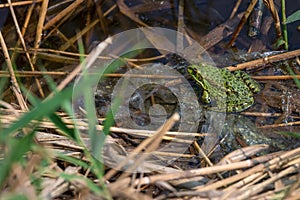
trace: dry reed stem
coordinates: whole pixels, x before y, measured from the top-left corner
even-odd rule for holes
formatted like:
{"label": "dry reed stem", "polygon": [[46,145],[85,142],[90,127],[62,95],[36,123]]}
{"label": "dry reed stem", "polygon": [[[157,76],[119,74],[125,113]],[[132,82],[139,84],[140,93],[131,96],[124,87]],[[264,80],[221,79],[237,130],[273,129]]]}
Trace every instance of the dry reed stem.
{"label": "dry reed stem", "polygon": [[[288,155],[284,156],[285,152],[281,152],[279,157],[277,152],[277,157],[275,154],[271,157],[267,156],[261,156],[265,159],[260,159],[256,158],[251,161],[254,163],[259,163],[264,162],[271,159],[271,158],[276,157],[277,160],[276,162],[269,161],[265,166],[269,165],[268,169],[272,170],[278,168],[283,169],[286,167],[290,167],[290,169],[286,170],[282,174],[276,175],[277,177],[270,179],[268,179],[270,185],[274,181],[287,175],[294,172],[299,168],[297,165],[299,165],[299,151],[295,152],[293,149],[294,152]],[[239,178],[239,182],[237,183],[222,191],[226,193],[219,194],[224,198],[226,197],[236,196],[236,197],[242,194],[247,191],[253,187],[252,185],[259,181],[264,177],[261,176],[266,176],[266,173],[262,174],[263,171],[255,170],[257,172],[243,178]],[[129,181],[127,178],[124,180],[119,180],[109,185],[112,192],[115,188],[121,186],[126,187],[125,183]],[[79,151],[83,148],[76,148],[79,146],[60,143],[58,143],[54,146],[58,146]],[[140,180],[136,180],[136,185],[139,181],[140,184],[145,184],[144,180],[148,177],[145,177]],[[255,196],[257,190],[253,188],[252,193],[248,192],[248,195]],[[230,165],[225,165],[228,167],[224,168],[224,172],[230,170]],[[255,187],[263,187],[268,184],[263,182],[264,184],[259,185],[255,185]],[[296,167],[297,168],[293,169],[289,166],[295,165],[296,163]],[[277,161],[287,164],[280,164],[277,166]],[[204,187],[205,191],[210,187]],[[297,159],[294,157],[288,157],[296,155]],[[169,179],[174,179],[171,175]],[[226,186],[232,182],[227,182]],[[290,161],[288,163],[284,161]],[[120,187],[119,190],[123,190]],[[115,185],[115,183],[119,183]]]}
{"label": "dry reed stem", "polygon": [[[151,78],[172,79],[181,79],[184,77],[169,75],[171,76],[165,75],[154,75],[134,74],[116,74],[110,73],[112,74],[106,74],[103,76],[110,77],[114,77],[119,78],[123,77],[140,78],[146,78],[151,79]],[[20,77],[25,76],[40,76],[44,74],[47,75],[59,75],[61,76],[70,74],[68,73],[70,72],[50,71],[41,72],[39,71],[15,71],[15,75]],[[281,75],[278,75],[274,76],[252,76],[250,77],[256,80],[286,80],[293,79],[295,78],[300,79],[300,75],[294,75],[296,76],[289,75],[285,75],[279,76]],[[272,116],[272,117],[276,116],[280,116],[282,114],[276,113],[258,113],[252,112],[247,115],[258,116]],[[6,71],[0,71],[0,75],[5,77],[10,74]],[[89,73],[89,75],[96,75],[96,73]],[[138,67],[138,64],[133,66]],[[243,112],[244,115],[248,112]]]}
{"label": "dry reed stem", "polygon": [[290,122],[278,124],[272,124],[268,125],[258,126],[259,129],[264,129],[271,128],[284,127],[289,126],[300,125],[300,121],[295,121],[297,122]]}
{"label": "dry reed stem", "polygon": [[141,65],[135,64],[132,62],[127,60],[127,61],[123,58],[122,57],[111,54],[110,55],[111,57],[115,59],[117,59],[123,62],[123,63],[127,63],[125,62],[129,63],[127,64],[133,67],[142,70],[140,69],[144,69],[140,66]]}
{"label": "dry reed stem", "polygon": [[[157,181],[168,181],[180,179],[184,178],[188,178],[212,174],[219,173],[232,170],[241,169],[254,166],[257,163],[251,160],[246,160],[248,161],[244,161],[236,163],[225,165],[219,166],[215,166],[197,169],[188,170],[184,171],[180,171],[176,173],[161,174],[148,176],[141,179],[137,182],[134,182],[134,185],[153,184]],[[131,182],[130,178],[124,178],[126,179],[119,180],[118,183],[113,183],[108,186],[110,187],[125,187]]]}
{"label": "dry reed stem", "polygon": [[266,65],[272,63],[288,59],[296,57],[300,55],[300,49],[295,50],[275,55],[270,56],[263,58],[250,61],[244,63],[238,64],[234,66],[230,66],[226,67],[228,70],[232,71],[246,69],[246,68],[249,69],[258,68],[258,67]]}
{"label": "dry reed stem", "polygon": [[[93,52],[90,53],[89,57],[87,57],[86,62],[80,64],[70,73],[68,77],[67,77],[58,85],[57,90],[58,91],[60,91],[76,77],[80,72],[83,68],[84,67],[90,67],[97,58],[100,53],[112,42],[110,37],[109,37],[98,45],[93,51]],[[86,66],[83,65],[85,64]]]}
{"label": "dry reed stem", "polygon": [[[200,156],[202,156],[207,164],[210,166],[214,166],[214,164],[213,164],[205,153],[196,141],[193,142],[194,147]],[[223,179],[222,175],[219,173],[217,173],[217,176],[221,179]]]}
{"label": "dry reed stem", "polygon": [[[66,18],[61,19],[58,24],[49,30],[50,31],[44,39],[46,40],[46,39],[54,34],[58,34],[61,38],[62,40],[63,38],[64,42],[68,42],[68,38],[59,30],[59,27],[65,23],[66,23],[66,22],[73,14],[73,12],[68,13],[65,17]],[[76,46],[73,44],[69,45],[76,51],[78,51]]]}
{"label": "dry reed stem", "polygon": [[281,171],[277,174],[276,174],[272,177],[271,177],[263,182],[256,185],[252,187],[244,189],[237,197],[237,199],[244,199],[248,198],[253,195],[257,194],[264,190],[265,187],[270,184],[275,182],[277,180],[284,177],[285,176],[290,174],[293,173],[297,172],[299,170],[300,164],[298,163],[294,165],[289,167],[288,168]]}
{"label": "dry reed stem", "polygon": [[[228,20],[222,24],[219,25],[209,32],[209,33],[202,37],[200,37],[197,39],[202,47],[206,50],[211,48],[220,42],[225,38],[233,34],[234,27],[241,19],[244,13],[244,12],[241,13],[237,14],[235,17],[229,20]],[[194,38],[197,38],[197,35],[193,35]]]}
{"label": "dry reed stem", "polygon": [[[117,171],[121,169],[129,162],[139,153],[144,149],[145,153],[154,151],[158,146],[162,140],[163,137],[166,133],[174,124],[179,118],[179,116],[176,112],[172,117],[168,119],[164,125],[161,126],[153,136],[148,138],[145,140],[137,147],[130,153],[126,160],[124,160],[120,163],[118,165],[116,169],[112,169],[108,172],[107,172],[104,177],[107,181],[108,180],[117,173]],[[135,159],[135,166],[134,164],[130,170],[129,168],[130,171],[135,169],[146,157],[144,157],[150,154],[142,154],[139,158]],[[120,179],[124,179],[126,177],[121,175]]]}
{"label": "dry reed stem", "polygon": [[[156,133],[156,131],[146,130],[133,129],[129,129],[117,127],[111,127],[110,130],[111,132],[120,133],[125,133],[133,136],[142,137],[149,137],[154,136],[152,135]],[[207,135],[206,133],[203,134],[199,133],[179,132],[173,132],[167,131],[169,132],[166,132],[165,140],[172,139],[172,141],[177,142],[188,142],[185,140],[180,140],[180,137],[186,137],[187,134],[191,137],[203,137]],[[16,117],[17,116],[4,114],[5,112],[9,112],[9,110],[5,109],[6,110],[1,109],[2,113],[3,112],[0,116],[1,123],[4,125],[9,125],[19,119]],[[40,121],[38,125],[40,129],[46,128],[47,129],[53,129],[57,130],[57,128],[54,123],[46,120],[48,119],[42,119],[45,121]],[[85,122],[76,121],[76,128],[80,130],[87,130],[89,125]],[[62,118],[63,122],[65,123],[68,128],[75,128],[73,121],[67,118]],[[102,131],[103,131],[103,126],[101,125],[97,125],[95,130]],[[15,110],[14,112],[23,113],[19,110]],[[33,120],[32,123],[38,123],[38,121]],[[59,113],[57,113],[57,115],[62,115]]]}
{"label": "dry reed stem", "polygon": [[[49,0],[43,0],[40,11],[37,26],[34,44],[34,49],[38,49],[40,45],[42,36],[43,28],[46,16],[48,5]],[[32,57],[32,60],[35,65],[36,61],[36,53],[35,51]]]}
{"label": "dry reed stem", "polygon": [[80,31],[75,35],[69,39],[68,40],[66,43],[59,48],[60,51],[64,51],[69,48],[71,44],[75,43],[75,42],[89,31],[98,23],[99,23],[99,21],[101,20],[97,19],[95,20],[87,26]]}
{"label": "dry reed stem", "polygon": [[292,157],[298,155],[300,152],[300,148],[298,148],[287,152],[283,152],[279,157],[276,157],[266,163],[262,164],[260,164],[241,173],[227,178],[225,179],[212,184],[203,186],[197,187],[197,191],[206,191],[219,188],[243,179],[244,178],[256,173],[262,172],[266,172],[270,170],[273,170],[280,167],[284,161],[288,161]]}
{"label": "dry reed stem", "polygon": [[106,37],[108,34],[107,26],[104,19],[105,17],[103,12],[100,6],[101,5],[97,6],[96,5],[96,10],[98,17],[100,21],[100,27]]}
{"label": "dry reed stem", "polygon": [[[53,49],[42,49],[44,48],[34,49],[30,48],[28,49],[27,49],[29,53],[34,53],[34,51],[39,52],[53,53],[57,54],[61,54],[69,56],[80,57],[86,57],[90,55],[88,54],[83,54],[71,52],[55,50]],[[108,60],[113,58],[112,57],[106,56],[99,56],[96,58]],[[9,50],[15,50],[19,52],[24,53],[24,51],[22,49],[18,48],[9,48]],[[153,57],[153,59],[153,60],[157,59],[161,59],[160,58],[158,55],[157,57]],[[136,59],[132,61],[139,60],[137,59]],[[147,59],[151,59],[152,57],[150,58]],[[141,61],[143,61],[142,59]]]}
{"label": "dry reed stem", "polygon": [[[38,52],[42,52],[51,53],[60,54],[77,57],[86,57],[90,55],[88,54],[82,54],[73,52],[61,51],[53,49],[42,49],[44,48],[34,49],[30,48],[26,50],[30,53]],[[123,58],[124,60],[132,62],[145,62],[157,60],[164,58],[165,58],[165,55],[158,55],[160,56],[155,56],[147,58]],[[113,59],[115,57],[111,56],[99,56],[96,58],[107,60]],[[20,48],[8,48],[8,50],[13,51],[17,51],[23,53],[24,53],[24,50]]]}
{"label": "dry reed stem", "polygon": [[14,6],[21,6],[31,4],[38,3],[44,0],[34,0],[32,1],[24,1],[14,2],[10,4],[11,3],[6,3],[0,4],[0,8],[3,8],[11,6],[9,5]]}
{"label": "dry reed stem", "polygon": [[[242,112],[241,114],[250,116],[265,117],[277,117],[282,116],[282,113],[270,113],[254,112]],[[294,116],[290,116],[290,117],[298,119],[300,117]]]}
{"label": "dry reed stem", "polygon": [[236,192],[237,189],[241,189],[241,190],[245,189],[250,186],[253,185],[259,181],[260,181],[268,176],[267,173],[262,172],[258,172],[254,174],[249,175],[251,176],[246,177],[235,183],[231,185],[227,188],[224,189],[224,192],[232,193]]}
{"label": "dry reed stem", "polygon": [[[243,149],[238,149],[228,154],[219,161],[216,165],[221,165],[235,163],[244,160],[248,159],[248,158],[256,155],[256,154],[265,150],[269,147],[269,145],[263,144],[257,144],[259,145],[254,145],[241,148]],[[272,153],[265,156],[258,157],[254,158],[259,162],[262,162],[268,160],[269,160],[280,154],[281,153]]]}
{"label": "dry reed stem", "polygon": [[[31,17],[34,9],[34,5],[36,4],[31,4],[31,5],[28,10],[26,16],[24,23],[22,27],[22,29],[21,33],[24,38],[24,36],[25,35],[29,22]],[[20,38],[18,38],[17,44],[15,48],[13,49],[13,53],[11,58],[13,62],[15,59],[16,54],[17,56],[16,52],[17,54],[16,50],[18,46],[19,47],[20,46],[20,42],[21,42]],[[25,52],[24,50],[23,52]],[[28,49],[27,50],[28,52]]]}
{"label": "dry reed stem", "polygon": [[271,13],[275,26],[275,29],[277,34],[277,38],[280,38],[282,36],[280,24],[280,21],[277,10],[275,7],[274,2],[273,0],[263,0],[265,4],[268,8]]}
{"label": "dry reed stem", "polygon": [[[58,24],[59,25],[53,28],[53,32],[56,32],[65,42],[69,44],[70,43],[69,39],[57,28],[59,27],[64,23],[62,22]],[[70,46],[72,48],[77,51],[78,51],[77,46],[73,43],[71,43]],[[71,16],[71,13],[70,14]],[[49,35],[50,37],[50,34]]]}
{"label": "dry reed stem", "polygon": [[[134,161],[134,164],[129,167],[127,171],[136,171],[136,170],[141,164],[141,163],[145,161],[145,159],[149,157],[151,153],[152,153],[158,148],[162,141],[167,131],[169,131],[173,126],[180,118],[179,114],[175,112],[166,122],[166,123],[161,126],[153,136],[148,138],[141,143],[137,148],[132,151],[134,157],[135,156],[136,157]],[[119,181],[125,178],[131,174],[128,173],[124,173],[119,177]],[[142,154],[137,157],[135,155],[141,153],[142,150],[144,150]],[[127,162],[127,163],[133,160],[128,157]]]}
{"label": "dry reed stem", "polygon": [[[86,8],[88,11],[85,16],[85,26],[88,26],[91,22],[92,17],[91,14],[91,10],[93,2],[90,0],[88,0],[86,3]],[[88,42],[91,41],[92,31],[88,31],[85,35],[84,42],[82,43],[86,44],[90,43]],[[101,25],[101,22],[100,23]]]}
{"label": "dry reed stem", "polygon": [[256,80],[287,80],[297,78],[295,79],[300,79],[300,75],[278,75],[274,76],[252,76],[250,77]]}
{"label": "dry reed stem", "polygon": [[[11,4],[11,0],[8,0],[8,2],[10,5],[10,9],[11,13],[14,23],[15,26],[20,40],[24,50],[32,71],[36,70],[35,69],[33,65],[33,63],[28,52],[27,53],[27,48],[25,42],[25,41],[21,32],[16,16],[13,8]],[[41,85],[38,79],[36,78],[35,77],[35,81],[38,88],[39,92],[42,97],[44,97],[44,93],[42,89]]]}
{"label": "dry reed stem", "polygon": [[[15,76],[18,77],[27,77],[38,76],[49,75],[60,76],[64,76],[68,74],[68,72],[51,71],[15,71]],[[9,72],[5,71],[0,71],[0,77],[9,77]]]}
{"label": "dry reed stem", "polygon": [[0,32],[0,41],[7,66],[8,69],[10,74],[11,83],[12,89],[22,110],[28,110],[28,108],[25,101],[23,97],[18,83],[16,78],[12,64],[10,58],[5,42],[4,38],[3,37],[1,30]]}
{"label": "dry reed stem", "polygon": [[[166,152],[152,151],[154,152],[150,152],[154,155],[163,156],[176,157],[187,158],[191,158],[191,159],[196,156],[191,154],[173,153],[171,152]],[[165,140],[165,136],[164,135],[163,140]],[[192,142],[190,141],[189,141],[190,143]],[[172,141],[173,143],[173,140]]]}
{"label": "dry reed stem", "polygon": [[53,26],[68,14],[77,8],[84,0],[77,0],[74,2],[58,14],[53,18],[46,23],[43,29],[46,30]]}
{"label": "dry reed stem", "polygon": [[[17,118],[19,116],[19,112],[10,104],[4,101],[0,100],[0,105],[3,106],[3,107],[8,109],[10,113],[11,111]],[[1,123],[2,125],[2,122],[0,119]]]}
{"label": "dry reed stem", "polygon": [[[158,180],[165,180],[176,179],[186,177],[190,177],[210,174],[218,172],[228,171],[238,169],[254,166],[258,162],[253,160],[249,160],[236,163],[226,165],[209,167],[205,168],[186,171],[175,174],[159,175],[155,175],[147,177],[143,179],[143,183],[148,184],[153,183]],[[248,176],[254,173],[259,172],[265,170],[266,166],[269,166],[268,169],[273,169],[278,168],[283,161],[286,161],[292,157],[298,155],[300,152],[300,148],[298,148],[287,152],[283,152],[279,157],[276,157],[269,161],[265,164],[260,164],[252,168],[241,173],[225,179],[211,185],[207,185],[204,187],[198,189],[198,191],[206,191],[212,189],[218,188],[229,184]]]}
{"label": "dry reed stem", "polygon": [[[94,20],[94,21],[79,32],[76,35],[69,39],[65,38],[67,42],[58,49],[62,51],[63,51],[67,49],[71,46],[80,38],[89,31],[98,23],[99,23],[100,19],[98,19]],[[113,10],[117,7],[115,6],[116,5],[112,6],[109,10],[105,12],[103,16],[105,17],[106,16]]]}
{"label": "dry reed stem", "polygon": [[232,19],[235,15],[238,9],[240,4],[242,1],[243,0],[238,0],[235,5],[233,9],[229,18],[230,19]]}
{"label": "dry reed stem", "polygon": [[128,7],[124,1],[125,0],[118,0],[117,3],[117,4],[119,8],[121,13],[122,13],[126,16],[140,25],[144,27],[149,27],[149,26],[137,17],[135,13],[132,12],[131,8]]}
{"label": "dry reed stem", "polygon": [[241,30],[243,26],[247,20],[252,11],[256,4],[258,0],[252,0],[244,14],[239,24],[238,25],[238,26],[233,34],[232,38],[231,39],[227,45],[229,47],[233,44]]}

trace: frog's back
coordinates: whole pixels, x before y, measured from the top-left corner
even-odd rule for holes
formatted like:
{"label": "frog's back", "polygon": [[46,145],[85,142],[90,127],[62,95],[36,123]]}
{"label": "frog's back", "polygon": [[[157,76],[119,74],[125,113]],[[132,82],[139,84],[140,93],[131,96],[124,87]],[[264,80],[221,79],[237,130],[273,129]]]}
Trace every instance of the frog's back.
{"label": "frog's back", "polygon": [[254,101],[253,93],[247,84],[246,85],[244,81],[240,75],[240,73],[244,73],[245,72],[237,71],[237,73],[232,73],[227,70],[226,69],[226,74],[224,71],[223,75],[223,79],[225,82],[225,86],[227,90],[227,98],[226,102],[227,106],[227,111],[230,112],[240,112],[248,108],[252,105],[253,105]]}
{"label": "frog's back", "polygon": [[213,86],[218,88],[219,87],[223,87],[224,85],[224,80],[223,69],[221,69],[211,65],[201,64],[200,64],[198,69],[201,73],[202,77],[206,80]]}

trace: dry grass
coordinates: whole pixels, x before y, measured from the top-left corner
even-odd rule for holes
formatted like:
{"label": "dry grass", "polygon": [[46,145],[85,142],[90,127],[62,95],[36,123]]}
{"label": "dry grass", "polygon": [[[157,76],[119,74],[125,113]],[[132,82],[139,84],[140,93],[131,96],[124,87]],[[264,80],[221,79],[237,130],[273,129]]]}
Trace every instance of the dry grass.
{"label": "dry grass", "polygon": [[[22,197],[26,199],[110,199],[114,198],[131,199],[264,199],[300,199],[299,175],[300,165],[300,147],[265,154],[268,145],[262,144],[250,146],[235,150],[214,162],[199,146],[198,141],[207,133],[187,133],[170,131],[179,118],[178,114],[174,114],[157,131],[125,129],[117,124],[113,126],[105,125],[109,117],[98,118],[99,123],[93,126],[94,131],[102,132],[109,128],[110,135],[106,136],[104,159],[109,164],[119,163],[115,168],[101,164],[91,152],[93,138],[77,134],[78,130],[85,132],[91,131],[90,121],[85,119],[78,121],[74,120],[70,102],[72,98],[72,84],[85,65],[97,59],[110,61],[116,58],[113,52],[106,56],[99,56],[99,52],[104,51],[111,41],[109,36],[131,28],[152,26],[151,22],[143,21],[138,15],[154,12],[158,9],[174,10],[174,5],[169,2],[150,1],[130,7],[122,0],[114,1],[85,1],[81,0],[67,1],[9,1],[5,4],[0,4],[0,8],[10,9],[7,22],[0,32],[2,70],[0,71],[1,111],[0,119],[1,167],[0,172],[1,199],[16,199]],[[179,19],[177,24],[169,20],[164,21],[170,26],[187,34],[202,45],[207,50],[216,47],[225,38],[232,35],[244,13],[234,14],[226,21],[202,37],[185,23],[182,17],[185,16],[184,2],[180,0]],[[232,66],[228,66],[229,70],[261,68],[267,68],[268,64],[293,58],[300,55],[300,49],[262,58]],[[265,110],[244,112],[244,114],[254,116],[258,119],[262,118],[287,116],[293,118],[294,122],[263,125],[260,129],[288,127],[297,133],[299,120],[294,113],[300,111],[296,109],[290,112],[269,113]],[[168,57],[162,50],[160,55],[122,59],[128,67],[141,68],[140,63],[156,61]],[[193,144],[185,153],[160,151],[158,147],[170,141],[180,144]],[[299,79],[299,75],[273,76],[254,76],[258,80]],[[152,43],[169,40],[158,35],[154,38],[144,28],[144,33]],[[263,49],[270,44],[262,43],[251,43],[249,49]],[[148,157],[150,152],[159,162],[155,163],[147,162]],[[102,41],[96,50],[91,53],[95,40]],[[123,77],[124,74],[108,73],[107,77]],[[189,164],[195,158],[201,162],[197,167]],[[166,75],[159,78],[173,80],[173,76]],[[175,163],[163,158],[179,158]],[[192,141],[186,138],[187,134],[198,140]],[[147,173],[140,173],[140,169],[147,169]],[[278,15],[272,3],[272,12]],[[86,62],[80,62],[87,57]]]}

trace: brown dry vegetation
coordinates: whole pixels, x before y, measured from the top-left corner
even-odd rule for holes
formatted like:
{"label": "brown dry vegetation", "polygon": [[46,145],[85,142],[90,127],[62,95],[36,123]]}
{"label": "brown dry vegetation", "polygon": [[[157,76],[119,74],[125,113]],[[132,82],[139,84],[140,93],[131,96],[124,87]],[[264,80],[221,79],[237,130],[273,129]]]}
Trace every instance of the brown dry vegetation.
{"label": "brown dry vegetation", "polygon": [[[268,144],[247,145],[240,141],[241,148],[226,154],[215,154],[202,150],[198,143],[206,134],[174,132],[172,128],[179,119],[178,114],[174,114],[157,130],[140,130],[122,129],[122,124],[104,125],[110,119],[105,114],[108,108],[98,113],[98,124],[92,125],[96,132],[105,132],[108,126],[110,135],[106,137],[105,160],[119,164],[114,168],[102,164],[90,154],[88,142],[96,138],[80,137],[75,130],[86,131],[92,128],[89,120],[73,121],[71,110],[72,84],[84,65],[80,62],[89,55],[86,64],[93,58],[107,61],[117,59],[113,51],[102,57],[92,49],[100,46],[104,52],[111,36],[133,28],[144,27],[146,37],[153,46],[159,48],[159,43],[166,42],[170,38],[147,33],[146,27],[156,26],[174,29],[186,34],[210,53],[239,52],[247,48],[248,53],[255,52],[272,51],[272,42],[281,37],[279,2],[267,1],[269,14],[264,18],[261,31],[262,37],[247,40],[243,29],[249,10],[245,12],[249,3],[242,2],[243,7],[230,8],[229,16],[225,16],[223,20],[217,20],[213,17],[213,22],[207,22],[208,18],[195,14],[195,5],[189,1],[139,1],[131,4],[124,0],[111,1],[71,0],[58,1],[52,0],[18,1],[1,3],[0,8],[10,10],[0,35],[1,47],[0,58],[1,66],[0,99],[1,185],[1,199],[16,199],[22,197],[26,199],[200,199],[300,199],[300,175],[299,120],[299,90],[292,79],[299,79],[299,62],[300,48],[241,63],[221,65],[231,70],[254,70],[256,74],[252,77],[264,85],[264,89],[256,98],[257,104],[241,114],[251,116],[259,130],[264,134],[269,135],[278,132],[294,133],[297,137],[278,135],[274,137],[290,148],[267,151]],[[142,69],[141,64],[159,61],[168,57],[167,53],[159,50],[155,52],[144,52],[136,56],[121,59],[128,68]],[[158,152],[159,147],[169,141],[191,144],[186,152]],[[287,61],[296,75],[283,74],[277,75],[273,64],[280,61]],[[161,164],[144,162],[150,152]],[[160,78],[168,80],[168,84],[176,84],[176,77],[166,75]],[[105,75],[114,79],[122,77],[122,73],[111,73]],[[141,168],[141,164],[148,169],[146,173],[132,173]],[[186,140],[186,133],[197,139],[193,141]],[[161,158],[165,157],[178,159],[174,162]],[[215,17],[215,10],[208,10]],[[199,23],[197,17],[204,21]],[[237,46],[232,47],[235,41]],[[123,48],[121,43],[118,48]]]}

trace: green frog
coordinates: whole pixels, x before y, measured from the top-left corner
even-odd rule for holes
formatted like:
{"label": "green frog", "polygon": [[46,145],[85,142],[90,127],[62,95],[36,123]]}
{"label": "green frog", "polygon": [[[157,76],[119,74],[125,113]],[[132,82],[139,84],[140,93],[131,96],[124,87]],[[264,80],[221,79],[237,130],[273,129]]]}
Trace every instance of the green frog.
{"label": "green frog", "polygon": [[233,73],[224,68],[222,69],[210,65],[204,64],[197,65],[193,65],[189,66],[187,70],[190,75],[202,89],[202,94],[201,99],[202,103],[206,105],[207,109],[214,111],[221,112],[240,112],[248,108],[254,104],[254,93],[258,93],[260,90],[260,86],[257,82],[250,78],[248,74],[242,71],[234,71]]}

